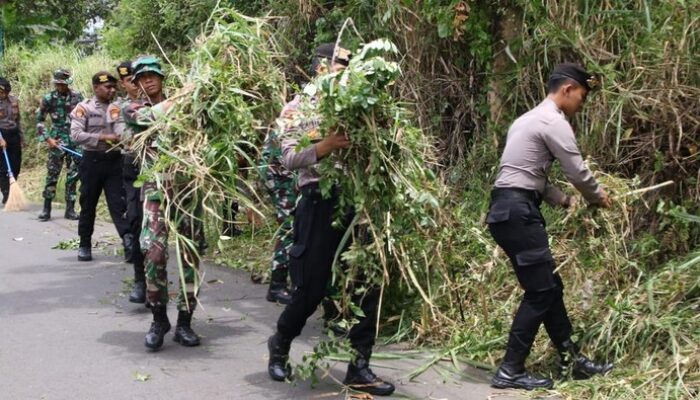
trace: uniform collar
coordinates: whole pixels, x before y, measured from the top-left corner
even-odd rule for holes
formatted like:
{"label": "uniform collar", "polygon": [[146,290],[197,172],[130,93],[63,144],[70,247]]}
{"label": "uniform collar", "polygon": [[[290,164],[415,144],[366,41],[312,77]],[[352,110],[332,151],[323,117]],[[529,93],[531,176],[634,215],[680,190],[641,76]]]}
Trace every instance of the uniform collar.
{"label": "uniform collar", "polygon": [[553,100],[549,98],[545,98],[540,104],[542,107],[548,110],[553,111],[557,113],[566,118],[565,114],[564,113],[556,104]]}

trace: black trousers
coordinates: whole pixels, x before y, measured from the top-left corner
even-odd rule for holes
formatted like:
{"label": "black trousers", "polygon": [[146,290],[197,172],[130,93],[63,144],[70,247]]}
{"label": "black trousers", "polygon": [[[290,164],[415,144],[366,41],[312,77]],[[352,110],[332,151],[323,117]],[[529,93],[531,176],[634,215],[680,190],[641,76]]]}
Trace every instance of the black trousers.
{"label": "black trousers", "polygon": [[140,172],[140,167],[134,157],[130,155],[123,155],[123,161],[122,174],[126,205],[126,212],[127,222],[130,228],[130,232],[135,236],[132,242],[132,252],[134,271],[134,280],[137,282],[145,282],[145,275],[144,256],[141,250],[139,236],[140,236],[143,218],[143,202],[140,195],[141,187],[134,187],[134,184],[137,179]]}
{"label": "black trousers", "polygon": [[[20,134],[18,129],[14,129],[10,130],[2,130],[2,135],[7,144],[6,151],[14,178],[17,179],[21,171],[22,150]],[[4,154],[0,154],[0,191],[3,196],[3,204],[7,201],[9,194],[9,190],[10,186],[7,165]]]}
{"label": "black trousers", "polygon": [[120,237],[122,237],[131,231],[127,220],[123,218],[126,208],[124,191],[122,179],[122,155],[115,152],[104,152],[84,151],[80,164],[80,177],[81,181],[80,194],[80,202],[81,210],[78,225],[78,232],[82,247],[91,245],[91,238],[94,231],[94,223],[96,215],[96,210],[100,195],[104,191],[110,215]]}
{"label": "black trousers", "polygon": [[[289,339],[297,337],[301,332],[307,320],[315,311],[326,295],[332,272],[331,268],[335,255],[347,228],[354,217],[353,213],[345,213],[342,218],[343,226],[335,229],[332,225],[338,207],[338,200],[336,196],[326,199],[322,198],[316,184],[310,184],[301,189],[302,194],[296,209],[293,228],[294,236],[294,243],[290,250],[289,274],[295,289],[292,295],[292,301],[280,315],[277,326],[278,332]],[[366,316],[351,328],[348,337],[353,347],[357,349],[374,346],[379,298],[379,289],[373,286],[361,296],[356,296],[351,300],[360,306]]]}
{"label": "black trousers", "polygon": [[523,362],[529,353],[540,325],[543,324],[550,338],[557,348],[562,349],[562,343],[570,338],[572,329],[563,300],[563,284],[559,275],[554,273],[555,265],[549,247],[545,221],[539,209],[541,201],[538,192],[521,189],[505,189],[495,188],[491,194],[491,203],[487,220],[492,237],[508,256],[521,286],[525,291],[510,331],[505,361]]}

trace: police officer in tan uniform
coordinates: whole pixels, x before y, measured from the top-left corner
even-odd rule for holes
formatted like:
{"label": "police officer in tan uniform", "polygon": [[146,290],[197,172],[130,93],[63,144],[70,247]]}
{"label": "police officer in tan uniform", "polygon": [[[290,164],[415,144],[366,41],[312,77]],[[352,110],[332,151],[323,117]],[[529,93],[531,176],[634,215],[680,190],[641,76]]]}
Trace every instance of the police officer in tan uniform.
{"label": "police officer in tan uniform", "polygon": [[110,214],[120,237],[124,242],[125,252],[133,247],[128,242],[131,235],[129,224],[123,217],[126,210],[125,197],[122,181],[122,156],[119,148],[115,147],[120,138],[112,131],[107,119],[107,109],[116,92],[116,78],[107,72],[101,71],[92,77],[94,96],[78,104],[71,114],[71,139],[83,148],[80,169],[81,188],[80,193],[80,203],[81,209],[78,230],[80,240],[78,261],[92,261],[91,248],[91,239],[94,229],[96,210],[100,195],[104,191]]}
{"label": "police officer in tan uniform", "polygon": [[[4,77],[0,77],[0,130],[2,134],[0,141],[0,151],[5,148],[14,177],[17,178],[20,174],[22,155],[22,147],[24,143],[24,139],[20,124],[19,100],[14,96],[10,95],[11,86],[8,80]],[[0,191],[3,195],[2,204],[6,203],[8,199],[10,186],[6,160],[4,155],[0,152]]]}
{"label": "police officer in tan uniform", "polygon": [[492,381],[493,386],[500,388],[520,388],[530,390],[537,388],[550,388],[554,385],[550,379],[534,377],[525,371],[524,364],[540,326],[543,323],[550,338],[561,355],[561,375],[571,374],[576,378],[586,378],[596,374],[605,374],[612,368],[612,363],[596,364],[580,354],[577,345],[571,341],[572,327],[564,304],[562,279],[555,271],[555,264],[550,250],[544,219],[540,211],[540,205],[543,200],[553,206],[570,207],[573,199],[548,182],[547,176],[553,161],[558,160],[566,177],[591,205],[607,208],[611,206],[611,200],[586,166],[579,151],[572,128],[567,119],[573,117],[582,107],[589,92],[597,86],[597,79],[576,64],[560,64],[554,68],[548,83],[548,96],[538,106],[516,119],[509,129],[498,175],[491,196],[491,203],[487,221],[493,238],[509,257],[524,294],[513,321],[504,358]]}

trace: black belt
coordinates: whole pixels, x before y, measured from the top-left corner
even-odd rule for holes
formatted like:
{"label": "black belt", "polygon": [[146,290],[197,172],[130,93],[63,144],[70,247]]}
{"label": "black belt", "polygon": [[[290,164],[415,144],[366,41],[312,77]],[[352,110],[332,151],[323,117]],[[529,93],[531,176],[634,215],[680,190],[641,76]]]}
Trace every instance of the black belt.
{"label": "black belt", "polygon": [[[300,191],[303,196],[310,198],[322,198],[321,188],[317,182],[313,182],[308,184],[301,187]],[[331,188],[331,197],[337,197],[339,191],[338,190],[337,185]]]}
{"label": "black belt", "polygon": [[505,200],[510,199],[530,201],[535,203],[538,205],[542,202],[542,195],[538,191],[519,188],[494,188],[491,192],[491,200]]}
{"label": "black belt", "polygon": [[81,153],[83,154],[83,159],[102,160],[116,160],[121,157],[121,153],[118,151],[89,151],[85,150]]}

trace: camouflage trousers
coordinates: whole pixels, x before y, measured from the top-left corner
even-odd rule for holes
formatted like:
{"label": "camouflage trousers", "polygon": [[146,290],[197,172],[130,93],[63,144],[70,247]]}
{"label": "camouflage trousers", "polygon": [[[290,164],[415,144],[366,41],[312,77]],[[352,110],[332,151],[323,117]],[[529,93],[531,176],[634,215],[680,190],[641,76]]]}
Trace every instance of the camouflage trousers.
{"label": "camouflage trousers", "polygon": [[[167,268],[169,225],[163,205],[163,196],[154,182],[146,182],[142,188],[142,195],[144,199],[144,214],[140,241],[141,249],[144,255],[144,264],[146,273],[147,295],[147,302],[152,306],[165,306],[169,301]],[[180,254],[180,288],[176,302],[178,311],[193,311],[196,306],[196,296],[200,285],[199,264],[200,258],[196,248],[202,233],[201,224],[189,216],[182,215],[173,208],[169,216],[170,220],[176,223],[178,235],[185,238],[178,237],[177,247]]]}
{"label": "camouflage trousers", "polygon": [[66,202],[74,202],[76,199],[76,188],[79,177],[79,160],[76,160],[73,156],[63,152],[58,149],[49,149],[47,165],[47,174],[45,182],[45,187],[43,193],[43,198],[47,200],[54,200],[56,193],[56,188],[62,168],[65,162],[66,171],[65,192],[65,198]]}
{"label": "camouflage trousers", "polygon": [[270,165],[265,172],[265,186],[272,199],[275,208],[277,221],[280,226],[277,231],[275,237],[275,245],[273,253],[271,270],[288,268],[289,260],[288,249],[292,246],[294,241],[292,233],[293,219],[292,213],[296,205],[298,195],[298,191],[296,187],[296,181],[293,174],[285,170],[280,166],[274,166]]}

